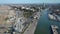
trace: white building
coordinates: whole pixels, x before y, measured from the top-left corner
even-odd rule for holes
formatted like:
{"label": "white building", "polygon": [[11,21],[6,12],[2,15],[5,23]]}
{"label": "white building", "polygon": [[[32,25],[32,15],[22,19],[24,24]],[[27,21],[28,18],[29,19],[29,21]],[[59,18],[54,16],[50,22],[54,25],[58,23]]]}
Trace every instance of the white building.
{"label": "white building", "polygon": [[19,18],[17,19],[17,23],[14,24],[16,25],[15,30],[18,32],[22,32],[24,27],[23,22],[24,24],[24,20],[22,16],[21,18]]}

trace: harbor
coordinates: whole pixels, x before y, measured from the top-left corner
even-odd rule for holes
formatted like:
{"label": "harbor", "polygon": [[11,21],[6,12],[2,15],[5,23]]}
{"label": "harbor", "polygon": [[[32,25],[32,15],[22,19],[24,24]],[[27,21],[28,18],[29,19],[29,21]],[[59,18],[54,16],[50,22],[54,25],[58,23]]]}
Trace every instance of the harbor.
{"label": "harbor", "polygon": [[[44,4],[36,5],[38,4],[34,5],[36,4],[32,5],[34,4],[28,5],[29,4],[23,5],[25,4],[21,5],[19,4],[15,5],[17,4],[13,5],[14,4],[10,5],[1,5],[0,8],[0,14],[1,20],[0,18],[1,23],[0,24],[1,24],[0,29],[1,27],[0,31],[1,29],[0,33],[3,34],[60,34],[60,15],[59,17],[60,13],[59,11],[60,11],[59,9],[54,9],[52,6],[51,8],[52,4],[51,6],[47,6],[51,4],[44,5],[46,4]],[[5,29],[4,31],[2,30]],[[51,9],[53,8],[53,10]],[[53,5],[53,6],[54,6],[55,5]],[[57,29],[58,29],[58,30],[57,31]]]}
{"label": "harbor", "polygon": [[50,13],[48,12],[52,12],[48,10],[50,9],[48,9],[41,12],[42,15],[41,15],[36,28],[35,33],[36,34],[51,34],[51,30],[50,26],[53,25],[57,25],[59,27],[58,30],[58,34],[60,34],[60,22],[58,21],[53,20],[49,20],[48,14]]}

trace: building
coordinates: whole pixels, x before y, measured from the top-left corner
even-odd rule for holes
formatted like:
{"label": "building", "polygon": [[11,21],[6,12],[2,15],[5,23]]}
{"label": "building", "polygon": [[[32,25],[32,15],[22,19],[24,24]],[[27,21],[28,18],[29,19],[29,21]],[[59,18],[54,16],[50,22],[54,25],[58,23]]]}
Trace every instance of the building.
{"label": "building", "polygon": [[24,23],[25,22],[22,16],[21,18],[19,18],[17,19],[17,23],[15,23],[15,31],[20,32],[22,32],[24,28],[23,22]]}
{"label": "building", "polygon": [[[12,11],[10,6],[1,5],[3,6],[0,6],[0,26],[1,30],[0,28],[0,34],[4,34],[9,30],[11,29],[8,27],[12,27],[12,22],[10,22],[14,19],[9,17],[13,17],[16,18],[14,17],[15,15],[14,11],[15,12],[13,9]],[[6,33],[9,34],[11,33]]]}

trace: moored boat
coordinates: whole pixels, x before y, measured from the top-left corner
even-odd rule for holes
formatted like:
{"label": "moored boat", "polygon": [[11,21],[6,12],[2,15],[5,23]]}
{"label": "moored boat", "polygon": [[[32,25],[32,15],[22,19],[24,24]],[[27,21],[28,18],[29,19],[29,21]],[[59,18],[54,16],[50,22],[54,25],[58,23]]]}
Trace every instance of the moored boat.
{"label": "moored boat", "polygon": [[51,25],[52,34],[58,34],[58,32],[57,29],[58,31],[58,26],[54,25]]}

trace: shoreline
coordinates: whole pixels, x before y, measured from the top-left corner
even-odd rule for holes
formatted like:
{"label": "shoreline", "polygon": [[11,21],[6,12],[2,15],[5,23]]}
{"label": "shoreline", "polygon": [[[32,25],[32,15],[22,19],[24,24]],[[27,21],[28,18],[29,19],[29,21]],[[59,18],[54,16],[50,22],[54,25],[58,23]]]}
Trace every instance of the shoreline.
{"label": "shoreline", "polygon": [[34,30],[35,33],[35,31],[37,26],[40,16],[40,11],[36,14],[38,14],[38,18],[36,22],[36,25],[34,26],[36,26]]}
{"label": "shoreline", "polygon": [[33,19],[33,23],[30,24],[23,34],[34,34],[36,28],[38,23],[38,21],[40,17],[40,11],[36,12],[36,14],[38,19]]}

